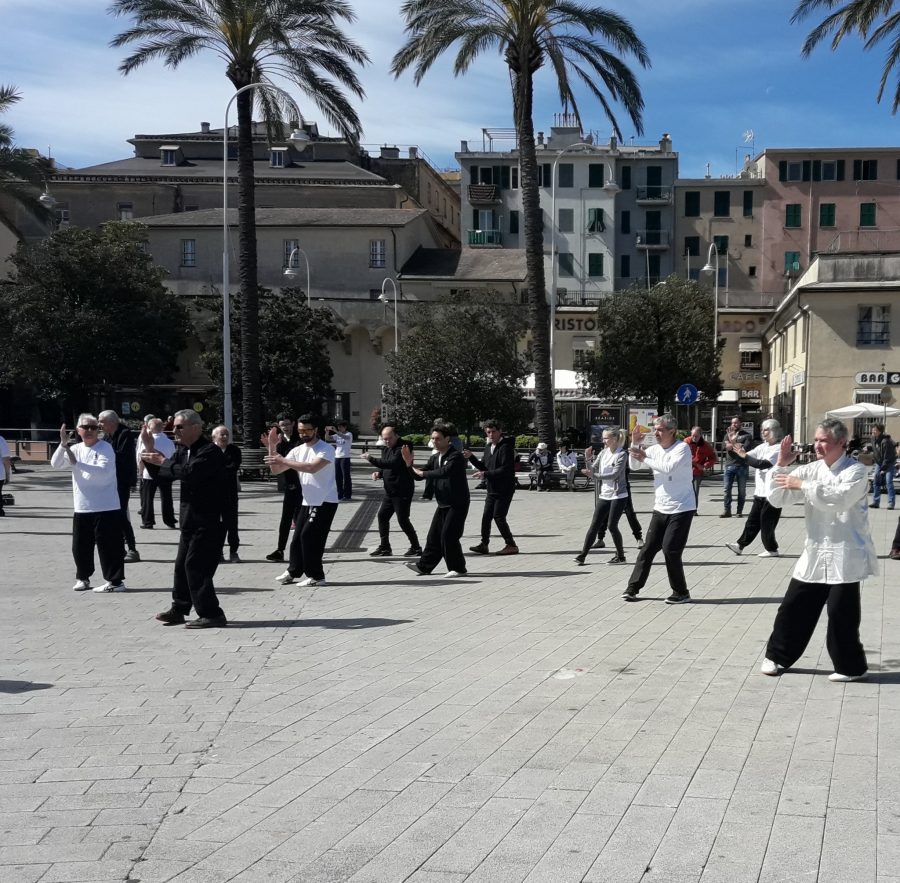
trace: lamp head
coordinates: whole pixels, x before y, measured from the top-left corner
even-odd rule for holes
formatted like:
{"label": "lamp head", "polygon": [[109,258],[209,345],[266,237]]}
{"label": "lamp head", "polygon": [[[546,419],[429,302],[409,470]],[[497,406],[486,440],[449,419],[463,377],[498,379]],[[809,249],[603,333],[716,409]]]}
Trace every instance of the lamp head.
{"label": "lamp head", "polygon": [[610,178],[603,186],[602,188],[605,192],[610,193],[614,193],[619,192],[620,188],[616,183],[614,179]]}
{"label": "lamp head", "polygon": [[46,191],[38,199],[39,203],[47,210],[52,210],[57,204],[57,200]]}
{"label": "lamp head", "polygon": [[383,291],[378,297],[377,299],[384,304],[388,304],[389,303],[389,299]]}
{"label": "lamp head", "polygon": [[288,266],[288,267],[284,269],[283,274],[285,277],[292,278],[297,278],[300,274],[300,268],[292,266]]}
{"label": "lamp head", "polygon": [[700,272],[707,273],[707,274],[715,272],[715,267],[708,262],[702,267]]}
{"label": "lamp head", "polygon": [[289,140],[297,146],[301,146],[307,144],[310,140],[308,133],[304,130],[298,127],[290,133]]}

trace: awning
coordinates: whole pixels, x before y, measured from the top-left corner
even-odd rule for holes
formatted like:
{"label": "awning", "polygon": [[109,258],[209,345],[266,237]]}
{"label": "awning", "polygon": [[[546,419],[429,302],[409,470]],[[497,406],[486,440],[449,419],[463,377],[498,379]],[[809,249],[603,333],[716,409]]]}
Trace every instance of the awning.
{"label": "awning", "polygon": [[[559,369],[554,371],[554,398],[558,400],[596,400],[596,396],[592,395],[589,390],[584,389],[577,372],[571,370]],[[535,374],[531,374],[526,378],[524,391],[526,399],[534,399],[535,381]]]}
{"label": "awning", "polygon": [[741,338],[739,342],[739,352],[761,352],[763,348],[761,338]]}

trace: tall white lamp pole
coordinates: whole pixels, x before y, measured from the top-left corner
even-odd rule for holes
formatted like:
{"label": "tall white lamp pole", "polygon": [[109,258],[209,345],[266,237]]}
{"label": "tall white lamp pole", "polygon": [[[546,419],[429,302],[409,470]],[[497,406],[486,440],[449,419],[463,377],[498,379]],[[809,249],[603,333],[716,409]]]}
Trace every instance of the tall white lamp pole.
{"label": "tall white lamp pole", "polygon": [[394,335],[395,339],[394,344],[394,350],[395,356],[399,351],[399,333],[397,305],[398,297],[398,290],[393,278],[387,277],[382,281],[381,293],[378,298],[379,301],[386,305],[390,302],[385,292],[385,287],[389,282],[393,289],[394,301]]}

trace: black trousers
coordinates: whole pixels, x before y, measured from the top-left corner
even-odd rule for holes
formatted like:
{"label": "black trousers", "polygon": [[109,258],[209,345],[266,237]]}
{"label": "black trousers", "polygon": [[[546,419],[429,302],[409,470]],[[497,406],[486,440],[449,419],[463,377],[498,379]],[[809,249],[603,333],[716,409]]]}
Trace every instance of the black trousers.
{"label": "black trousers", "polygon": [[213,579],[220,559],[222,542],[222,523],[217,522],[188,528],[182,525],[174,572],[173,607],[187,614],[192,606],[199,617],[216,617],[224,615],[218,601],[214,586]]}
{"label": "black trousers", "polygon": [[867,669],[867,660],[859,636],[859,628],[861,616],[860,582],[836,584],[808,583],[792,578],[777,613],[773,629],[766,648],[766,657],[788,669],[804,652],[815,629],[823,607],[827,606],[828,620],[826,646],[836,672],[851,676],[862,675]]}
{"label": "black trousers", "polygon": [[102,575],[106,580],[115,584],[124,580],[124,551],[122,543],[121,520],[121,510],[111,510],[106,512],[92,513],[73,513],[73,542],[72,547],[77,579],[88,579],[94,574],[94,549],[96,545]]}
{"label": "black trousers", "polygon": [[390,519],[396,514],[397,524],[409,540],[411,547],[418,548],[420,545],[417,534],[410,520],[411,498],[396,496],[386,495],[383,499],[377,514],[377,519],[381,548],[391,548],[390,539]]}
{"label": "black trousers", "polygon": [[131,488],[130,485],[120,485],[117,487],[120,504],[120,519],[121,531],[124,542],[129,550],[135,549],[136,544],[134,531],[130,521],[129,508],[129,501]]}
{"label": "black trousers", "polygon": [[661,549],[663,553],[670,586],[675,593],[683,593],[688,591],[683,567],[682,558],[695,512],[691,511],[667,515],[654,510],[645,539],[644,545],[640,551],[628,583],[628,589],[640,590],[646,584],[653,561]]}
{"label": "black trousers", "polygon": [[619,521],[626,510],[628,496],[620,499],[608,499],[598,498],[590,525],[583,544],[582,553],[586,557],[602,529],[604,534],[608,527],[615,546],[616,552],[619,557],[624,557],[624,549],[621,531],[618,526]]}
{"label": "black trousers", "polygon": [[277,549],[282,552],[286,549],[291,528],[291,524],[295,519],[297,512],[302,501],[302,496],[299,486],[295,486],[285,490],[283,496],[282,509],[279,523],[278,536],[278,544]]}
{"label": "black trousers", "polygon": [[481,524],[481,539],[483,544],[487,545],[490,540],[492,522],[496,523],[499,532],[507,545],[515,546],[516,544],[506,519],[512,500],[512,495],[506,496],[500,496],[488,493],[485,500]]}
{"label": "black trousers", "polygon": [[146,479],[142,478],[140,486],[140,512],[142,526],[155,525],[154,502],[155,495],[158,487],[160,496],[162,521],[168,526],[174,527],[176,523],[176,517],[174,512],[172,488],[172,483],[167,481],[159,483],[154,479]]}
{"label": "black trousers", "polygon": [[891,550],[900,550],[900,519],[898,519],[898,522],[894,537],[892,544]]}
{"label": "black trousers", "polygon": [[[5,472],[4,477],[0,479],[0,512],[4,512],[2,493],[3,486],[5,482]],[[3,469],[3,464],[4,463],[0,462],[0,471],[4,470]]]}
{"label": "black trousers", "polygon": [[238,495],[236,491],[233,493],[226,493],[222,513],[223,537],[223,544],[227,543],[232,554],[237,552],[240,545],[238,530]]}
{"label": "black trousers", "polygon": [[[630,530],[636,540],[641,541],[643,536],[643,531],[634,509],[630,489],[628,495],[625,499],[624,514],[628,522]],[[598,525],[597,534],[597,539],[603,540],[605,536],[607,526],[605,522]]]}
{"label": "black trousers", "polygon": [[292,577],[306,576],[316,580],[324,580],[324,570],[322,561],[328,534],[337,508],[336,503],[324,503],[319,506],[311,507],[303,504],[297,512],[295,529],[290,548],[288,571]]}
{"label": "black trousers", "polygon": [[464,505],[452,507],[438,507],[435,511],[428,533],[423,553],[418,562],[419,568],[429,573],[434,570],[443,557],[449,571],[466,572],[466,564],[460,540],[463,534],[469,506],[468,500]]}
{"label": "black trousers", "polygon": [[351,472],[352,462],[350,457],[335,458],[335,475],[338,498],[348,500],[352,498],[352,479]]}
{"label": "black trousers", "polygon": [[737,542],[741,549],[748,547],[760,533],[764,548],[770,552],[778,552],[778,544],[775,535],[775,529],[781,516],[781,509],[770,505],[766,498],[754,496],[752,505],[742,533]]}

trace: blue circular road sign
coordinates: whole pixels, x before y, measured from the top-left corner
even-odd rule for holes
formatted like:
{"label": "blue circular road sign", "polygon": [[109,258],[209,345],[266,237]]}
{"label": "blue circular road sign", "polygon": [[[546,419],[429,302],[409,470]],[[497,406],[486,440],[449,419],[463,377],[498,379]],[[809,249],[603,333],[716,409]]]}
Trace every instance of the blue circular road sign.
{"label": "blue circular road sign", "polygon": [[685,383],[680,386],[676,393],[676,398],[679,404],[686,405],[694,404],[698,398],[698,390],[693,384]]}

